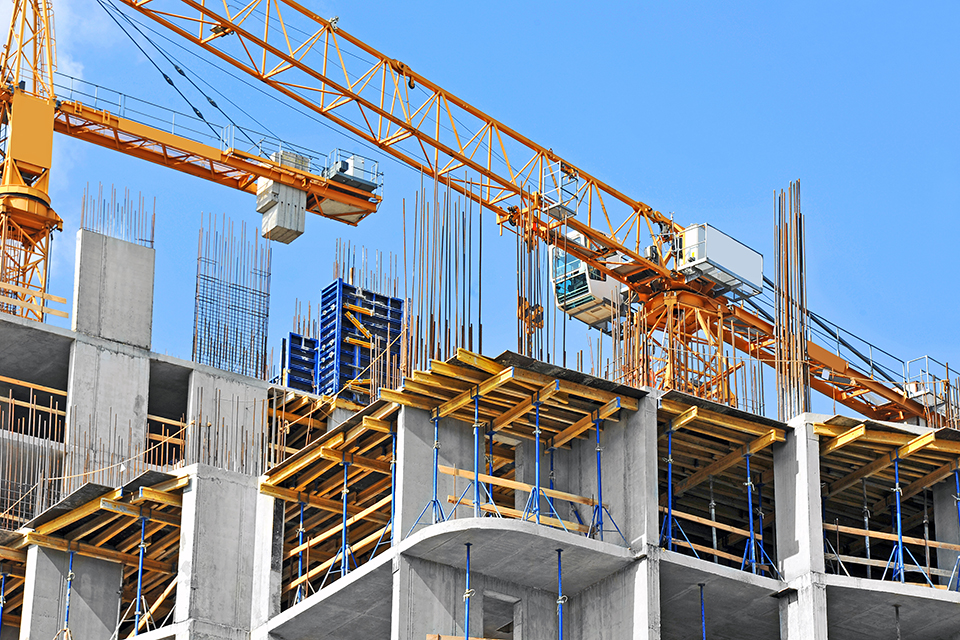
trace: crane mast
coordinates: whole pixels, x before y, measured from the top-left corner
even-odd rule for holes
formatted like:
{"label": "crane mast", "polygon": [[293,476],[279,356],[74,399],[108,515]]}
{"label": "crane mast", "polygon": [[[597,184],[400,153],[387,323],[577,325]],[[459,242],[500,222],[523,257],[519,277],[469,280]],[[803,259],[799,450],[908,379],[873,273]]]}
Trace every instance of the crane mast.
{"label": "crane mast", "polygon": [[53,231],[62,230],[62,221],[52,208],[49,194],[54,112],[56,107],[53,89],[53,76],[56,58],[52,7],[49,0],[21,0],[15,3],[9,32],[0,63],[2,101],[0,120],[5,129],[2,172],[0,186],[0,310],[41,321],[46,311],[48,266]]}

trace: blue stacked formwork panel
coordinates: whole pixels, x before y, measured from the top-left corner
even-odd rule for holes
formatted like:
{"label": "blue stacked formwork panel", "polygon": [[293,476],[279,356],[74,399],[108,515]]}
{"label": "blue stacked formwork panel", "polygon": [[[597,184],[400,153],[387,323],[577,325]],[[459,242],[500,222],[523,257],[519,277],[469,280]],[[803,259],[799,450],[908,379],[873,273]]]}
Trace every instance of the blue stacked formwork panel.
{"label": "blue stacked formwork panel", "polygon": [[317,393],[331,395],[339,393],[340,397],[361,403],[369,400],[366,395],[346,385],[352,380],[364,380],[370,378],[371,346],[375,341],[384,346],[388,345],[393,362],[398,362],[400,350],[400,336],[403,317],[403,300],[360,288],[338,279],[322,290],[320,312],[319,369]]}
{"label": "blue stacked formwork panel", "polygon": [[284,382],[285,386],[314,394],[317,388],[319,364],[318,349],[318,339],[308,338],[296,333],[290,332],[287,345],[286,364],[285,370],[286,378]]}

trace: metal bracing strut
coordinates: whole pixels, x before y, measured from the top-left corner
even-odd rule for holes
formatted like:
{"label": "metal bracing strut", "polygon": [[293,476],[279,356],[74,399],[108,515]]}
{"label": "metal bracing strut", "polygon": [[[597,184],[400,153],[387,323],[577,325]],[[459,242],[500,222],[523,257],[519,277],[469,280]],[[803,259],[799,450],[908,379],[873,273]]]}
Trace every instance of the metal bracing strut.
{"label": "metal bracing strut", "polygon": [[562,549],[557,549],[557,567],[558,589],[557,609],[558,623],[558,639],[563,640],[563,630],[564,624],[563,607],[567,600],[567,596],[563,594],[562,577]]}
{"label": "metal bracing strut", "polygon": [[590,527],[587,533],[588,537],[594,534],[598,534],[599,540],[603,541],[604,527],[604,513],[605,511],[610,522],[623,541],[625,546],[629,546],[625,537],[605,505],[603,501],[602,476],[602,449],[600,441],[600,426],[603,421],[595,411],[593,419],[596,441],[597,495],[597,503],[593,509],[593,515]]}
{"label": "metal bracing strut", "polygon": [[535,465],[535,482],[522,515],[523,521],[532,516],[537,524],[541,524],[541,514],[540,503],[541,499],[547,503],[550,511],[563,529],[568,530],[549,496],[542,490],[541,479],[541,464],[540,455],[541,443],[540,408],[543,403],[540,399],[538,390],[533,406],[535,411],[534,443],[535,451],[534,461]]}
{"label": "metal bracing strut", "polygon": [[415,522],[406,535],[409,536],[420,522],[429,509],[432,509],[432,524],[445,521],[446,517],[438,497],[439,449],[440,451],[439,430],[439,422],[440,418],[435,416],[432,420],[434,427],[433,466],[433,492],[431,500],[423,509]]}
{"label": "metal bracing strut", "polygon": [[474,593],[470,586],[471,574],[471,561],[470,563],[471,554],[470,549],[473,543],[465,543],[466,551],[466,582],[464,596],[463,595],[465,612],[464,617],[464,639],[469,640],[470,620],[470,602]]}

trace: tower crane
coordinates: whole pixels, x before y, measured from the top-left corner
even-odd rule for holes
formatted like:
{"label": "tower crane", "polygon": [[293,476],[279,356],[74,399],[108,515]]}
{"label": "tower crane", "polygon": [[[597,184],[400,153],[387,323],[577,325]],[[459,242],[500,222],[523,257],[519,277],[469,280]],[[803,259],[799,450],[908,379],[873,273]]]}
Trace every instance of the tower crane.
{"label": "tower crane", "polygon": [[[724,344],[772,366],[777,358],[774,319],[737,302],[737,291],[763,286],[762,277],[732,282],[726,275],[689,267],[700,260],[691,252],[713,235],[721,245],[730,239],[702,224],[685,227],[441,87],[410,66],[382,52],[293,0],[253,0],[241,5],[183,0],[119,0],[122,4],[355,136],[495,213],[498,224],[532,241],[541,241],[552,248],[556,262],[584,271],[598,282],[627,293],[630,304],[641,316],[645,342],[663,355],[645,358],[642,382],[665,389],[677,389],[729,404],[732,399],[724,380],[737,373],[724,356]],[[255,176],[278,180],[277,172],[289,172],[298,185],[324,183],[266,159],[196,148],[153,130],[139,128],[108,113],[94,112],[80,103],[53,103],[52,91],[34,86],[30,98],[45,101],[43,121],[55,120],[56,130],[249,191]],[[943,416],[910,395],[904,380],[874,374],[866,357],[852,362],[811,339],[806,344],[809,386],[869,418],[903,421],[920,418],[934,425],[943,424]],[[11,41],[4,57],[4,74],[19,78],[15,61],[23,57],[23,41]],[[12,88],[3,99],[12,130],[16,125],[16,102],[25,91]],[[49,16],[49,0],[18,0],[18,6],[31,6],[38,24]],[[701,366],[694,368],[670,354],[696,349]],[[45,70],[52,68],[52,57],[32,59]],[[557,289],[558,303],[572,291]],[[7,163],[20,161],[8,148]]]}
{"label": "tower crane", "polygon": [[40,321],[46,313],[64,314],[48,306],[50,301],[64,301],[47,292],[48,268],[53,232],[62,230],[62,221],[53,208],[49,194],[53,136],[57,132],[242,191],[257,194],[257,209],[263,216],[263,235],[271,239],[289,243],[303,231],[305,211],[354,226],[377,209],[380,202],[376,173],[358,171],[357,155],[347,154],[337,164],[314,168],[309,157],[281,149],[266,157],[224,144],[220,149],[175,132],[163,130],[79,100],[58,96],[54,76],[56,61],[52,0],[16,0],[6,43],[0,61],[0,123],[5,127],[0,204],[0,310]]}

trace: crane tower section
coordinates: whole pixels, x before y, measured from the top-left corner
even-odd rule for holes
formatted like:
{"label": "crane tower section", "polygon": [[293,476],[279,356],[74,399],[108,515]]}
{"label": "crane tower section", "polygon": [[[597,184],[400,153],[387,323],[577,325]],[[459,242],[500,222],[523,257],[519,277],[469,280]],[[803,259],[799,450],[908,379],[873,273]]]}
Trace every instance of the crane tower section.
{"label": "crane tower section", "polygon": [[42,321],[45,311],[48,262],[53,231],[62,229],[62,221],[50,206],[49,187],[55,102],[52,77],[55,65],[55,46],[52,8],[49,0],[22,0],[15,3],[5,48],[0,59],[2,86],[0,93],[0,124],[5,128],[2,173],[0,180],[0,311]]}

